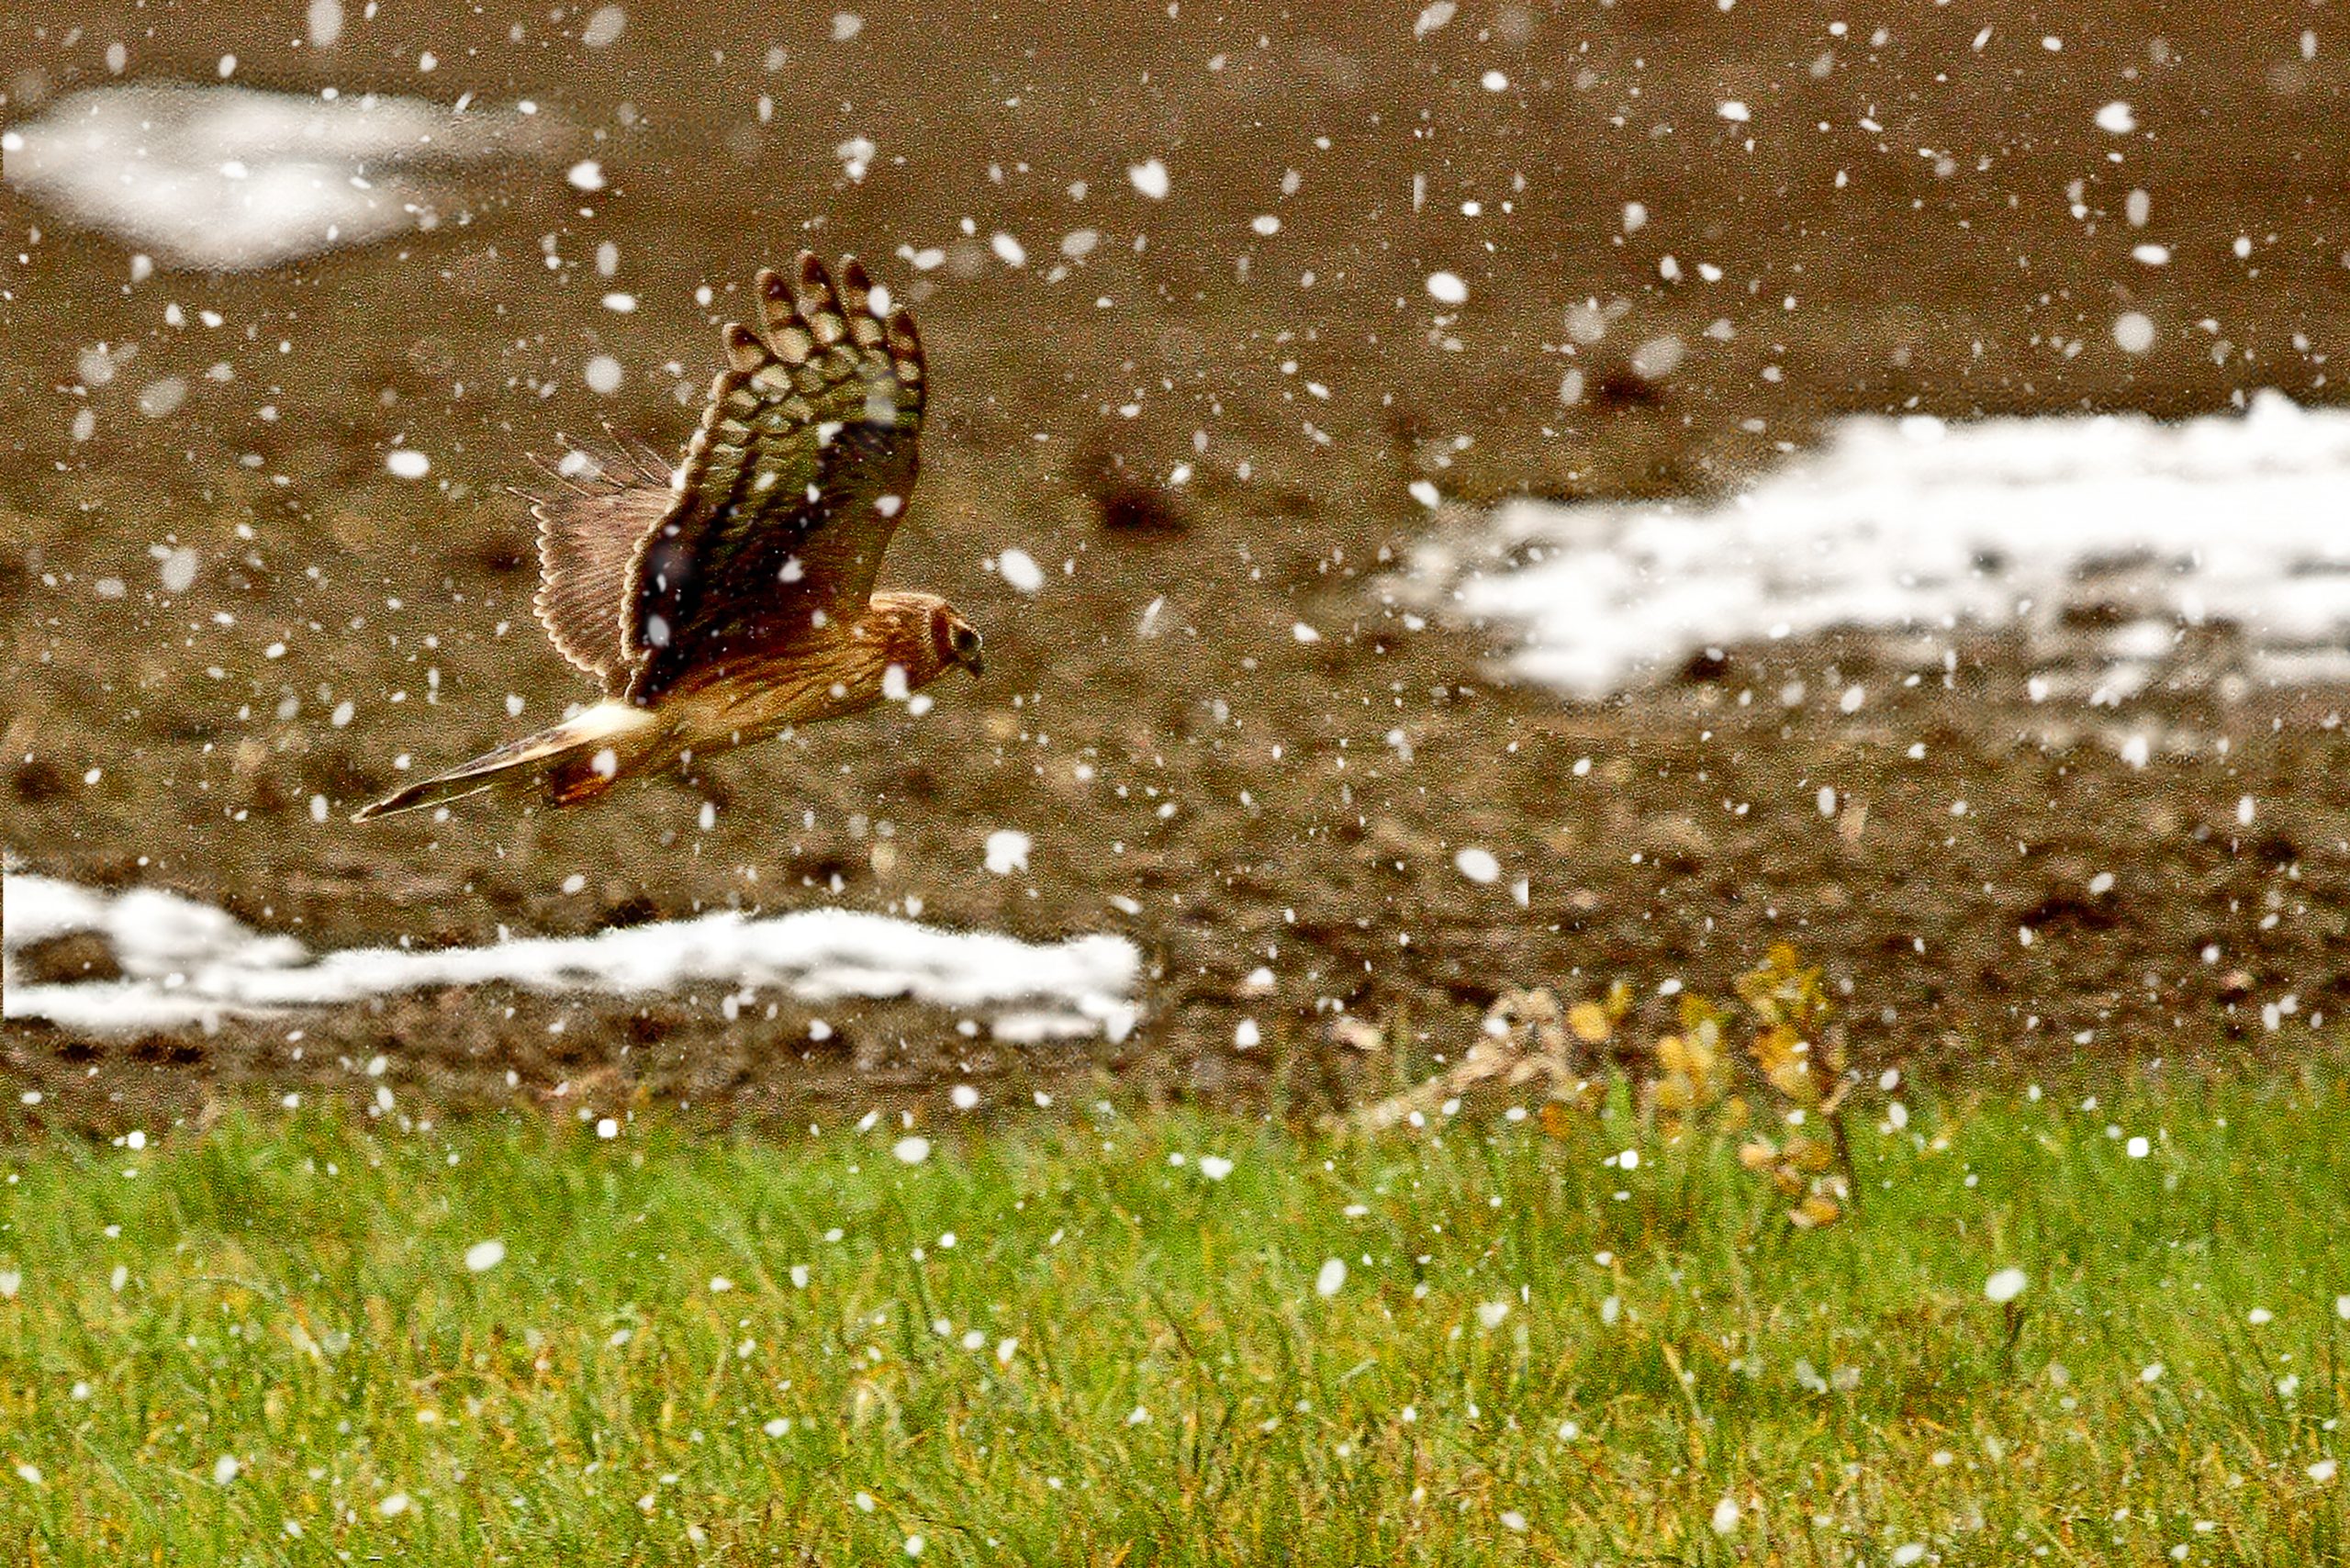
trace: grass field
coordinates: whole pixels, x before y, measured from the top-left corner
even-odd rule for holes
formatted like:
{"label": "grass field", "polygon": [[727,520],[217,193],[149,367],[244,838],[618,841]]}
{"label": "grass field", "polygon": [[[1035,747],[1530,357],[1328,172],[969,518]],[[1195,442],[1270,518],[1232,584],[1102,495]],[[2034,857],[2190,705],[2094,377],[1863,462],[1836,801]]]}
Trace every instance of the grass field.
{"label": "grass field", "polygon": [[[1534,1117],[1346,1143],[1248,1120],[1062,1104],[910,1132],[895,1122],[725,1139],[647,1122],[598,1130],[491,1116],[450,1130],[293,1116],[96,1145],[39,1139],[0,1157],[0,1558],[41,1565],[164,1562],[2321,1562],[2350,1552],[2345,1455],[2350,1084],[2309,1067],[2260,1086],[2172,1085],[2105,1104],[2024,1092],[1896,1114],[1887,1096],[1851,1108],[1857,1201],[1842,1223],[1799,1232],[1721,1140],[1665,1147],[1617,1109],[1550,1135]],[[2007,1305],[1986,1290],[2007,1269],[2025,1282]]]}

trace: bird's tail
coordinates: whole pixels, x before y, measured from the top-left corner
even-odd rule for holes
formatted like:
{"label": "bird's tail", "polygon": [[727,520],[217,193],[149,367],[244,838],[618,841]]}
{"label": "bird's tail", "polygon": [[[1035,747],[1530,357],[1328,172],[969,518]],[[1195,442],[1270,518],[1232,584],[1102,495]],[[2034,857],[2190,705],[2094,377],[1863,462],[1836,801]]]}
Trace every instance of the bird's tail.
{"label": "bird's tail", "polygon": [[498,748],[439,775],[414,783],[354,812],[354,822],[433,806],[493,788],[539,783],[549,804],[559,807],[579,803],[601,794],[620,777],[638,771],[658,755],[667,727],[647,710],[619,702],[604,702],[556,725]]}

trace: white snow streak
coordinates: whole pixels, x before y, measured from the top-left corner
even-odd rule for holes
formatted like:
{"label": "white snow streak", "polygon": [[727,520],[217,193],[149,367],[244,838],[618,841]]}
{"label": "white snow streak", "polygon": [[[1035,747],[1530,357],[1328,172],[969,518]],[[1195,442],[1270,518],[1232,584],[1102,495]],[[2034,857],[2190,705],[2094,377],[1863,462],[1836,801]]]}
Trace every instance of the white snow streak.
{"label": "white snow streak", "polygon": [[251,271],[439,224],[442,208],[462,206],[466,189],[452,177],[516,161],[543,162],[565,133],[548,118],[509,110],[454,110],[416,98],[369,94],[329,98],[218,84],[114,85],[73,94],[35,121],[12,128],[5,177],[22,193],[173,268]]}
{"label": "white snow streak", "polygon": [[[1956,426],[1928,418],[1849,420],[1824,444],[1721,503],[1505,504],[1474,557],[1438,535],[1416,554],[1413,578],[1429,596],[1458,590],[1452,612],[1519,625],[1518,675],[1594,699],[1669,674],[1706,649],[1852,627],[1924,638],[1935,661],[1954,626],[2010,627],[2092,665],[2093,697],[2119,702],[2149,680],[2185,628],[2220,622],[2242,630],[2251,675],[2279,683],[2350,679],[2350,533],[2340,522],[2350,483],[2350,411],[2300,409],[2277,393],[2259,393],[2246,413],[2165,424],[2136,415],[1995,420]],[[2065,610],[2095,606],[2088,632],[2065,628]]]}
{"label": "white snow streak", "polygon": [[[0,953],[6,954],[5,1015],[95,1032],[173,1027],[369,1000],[424,988],[507,983],[536,991],[638,995],[715,982],[783,989],[805,1000],[901,997],[990,1016],[995,1038],[1019,1042],[1095,1035],[1122,1039],[1136,1021],[1139,953],[1126,938],[1101,934],[1038,946],[996,933],[950,931],[878,914],[822,908],[762,918],[728,912],[573,937],[519,939],[493,945],[426,950],[361,948],[315,955],[293,937],[257,934],[218,909],[154,889],[108,894],[39,875],[8,875],[0,916]],[[87,931],[104,935],[125,976],[121,980],[22,984],[15,971],[19,952],[57,936]]]}

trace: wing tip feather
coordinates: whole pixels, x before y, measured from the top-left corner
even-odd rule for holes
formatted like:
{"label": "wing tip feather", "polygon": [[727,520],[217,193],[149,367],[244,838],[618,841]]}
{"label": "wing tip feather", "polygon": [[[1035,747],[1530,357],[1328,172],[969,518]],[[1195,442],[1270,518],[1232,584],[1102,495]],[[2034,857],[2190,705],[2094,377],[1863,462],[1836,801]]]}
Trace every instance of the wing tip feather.
{"label": "wing tip feather", "polygon": [[742,374],[755,372],[769,357],[767,347],[758,335],[739,322],[728,322],[722,331],[722,347],[730,369]]}
{"label": "wing tip feather", "polygon": [[893,309],[887,322],[887,346],[894,370],[901,379],[912,386],[920,386],[923,381],[926,360],[918,328],[910,308],[901,306]]}
{"label": "wing tip feather", "polygon": [[852,253],[842,256],[836,274],[811,250],[799,251],[791,267],[797,282],[775,267],[761,267],[754,277],[754,292],[759,302],[759,332],[730,322],[721,334],[730,372],[741,375],[754,374],[770,358],[796,367],[847,340],[862,350],[885,348],[898,364],[922,364],[919,337],[906,307],[893,305],[885,319],[876,308],[877,289],[868,269]]}

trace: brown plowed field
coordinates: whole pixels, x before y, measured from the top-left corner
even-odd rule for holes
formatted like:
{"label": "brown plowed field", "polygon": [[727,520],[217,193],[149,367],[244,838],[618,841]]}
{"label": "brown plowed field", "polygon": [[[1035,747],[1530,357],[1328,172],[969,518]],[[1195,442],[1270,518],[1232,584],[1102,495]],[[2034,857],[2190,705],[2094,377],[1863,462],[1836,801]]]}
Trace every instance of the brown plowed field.
{"label": "brown plowed field", "polygon": [[[373,1094],[377,1055],[408,1111],[530,1097],[789,1117],[969,1079],[999,1096],[1114,1080],[1145,1092],[1301,1103],[1382,1084],[1460,1047],[1502,986],[1678,980],[1711,992],[1784,937],[1848,986],[1855,1050],[1929,1072],[2264,1055],[2343,1005],[2350,757],[2333,690],[2151,689],[2126,717],[2169,738],[2142,772],[2117,760],[2104,711],[2025,700],[2020,651],[1986,637],[1912,689],[1864,643],[1772,644],[1603,705],[1507,685],[1480,627],[1405,624],[1383,574],[1424,530],[1469,525],[1407,495],[1424,476],[1455,500],[1718,490],[1847,412],[2210,411],[2261,386],[2323,402],[2345,331],[2350,41],[2321,9],[2119,6],[1824,9],[1783,4],[1468,6],[1419,39],[1411,6],[878,8],[845,43],[829,9],[632,6],[619,43],[583,50],[579,25],[430,1],[352,16],[333,51],[287,46],[298,17],[28,0],[0,17],[10,120],[107,75],[106,46],[127,41],[127,74],[250,83],[533,99],[590,137],[610,187],[588,196],[520,171],[427,234],[261,274],[129,277],[128,252],[0,191],[0,604],[11,677],[0,769],[6,846],[21,868],[106,886],[168,886],[321,947],[574,932],[720,907],[898,907],[1035,937],[1122,930],[1151,958],[1145,1024],[1117,1047],[998,1048],[911,1004],[722,1012],[715,994],[633,1005],[458,992],[206,1033],[94,1038],[15,1021],[0,1036],[0,1075],[41,1093],[40,1120],[119,1124],[262,1092]],[[347,824],[401,755],[454,762],[589,694],[536,633],[523,453],[609,419],[665,446],[680,439],[751,270],[804,245],[860,253],[919,308],[936,381],[922,487],[886,577],[947,591],[989,633],[988,680],[942,686],[934,713],[840,723],[566,814],[469,801],[445,820]],[[981,842],[1005,825],[1035,837],[1026,876],[982,872]],[[1046,566],[1045,588],[1024,597],[979,564],[1016,544]],[[1326,1043],[1339,1005],[1405,1047],[1367,1057]],[[1632,375],[1631,346],[1673,332],[1695,346],[1668,378]],[[1606,339],[1566,353],[1565,312],[1624,301]],[[2109,326],[2126,308],[2157,322],[2152,353],[2121,353]],[[1423,280],[1441,267],[1468,282],[1468,305],[1441,322]],[[169,417],[141,414],[138,388],[168,375],[193,387]],[[166,594],[154,546],[196,549],[195,585]],[[1481,887],[1453,868],[1460,846],[1490,848],[1505,874]],[[433,454],[425,484],[385,472],[395,438]],[[1139,196],[1125,169],[1157,156],[1171,174],[1164,201]],[[582,383],[595,353],[627,370],[616,397]],[[122,365],[111,385],[77,390],[97,343]],[[876,144],[861,184],[834,149],[861,135]],[[2127,99],[2139,130],[2109,135],[2092,117]],[[1823,820],[1823,782],[1869,809]],[[2290,993],[2300,1012],[2272,1034],[2260,1013]],[[1832,696],[1860,678],[1873,700],[1847,717]],[[947,252],[918,274],[898,247]]]}

